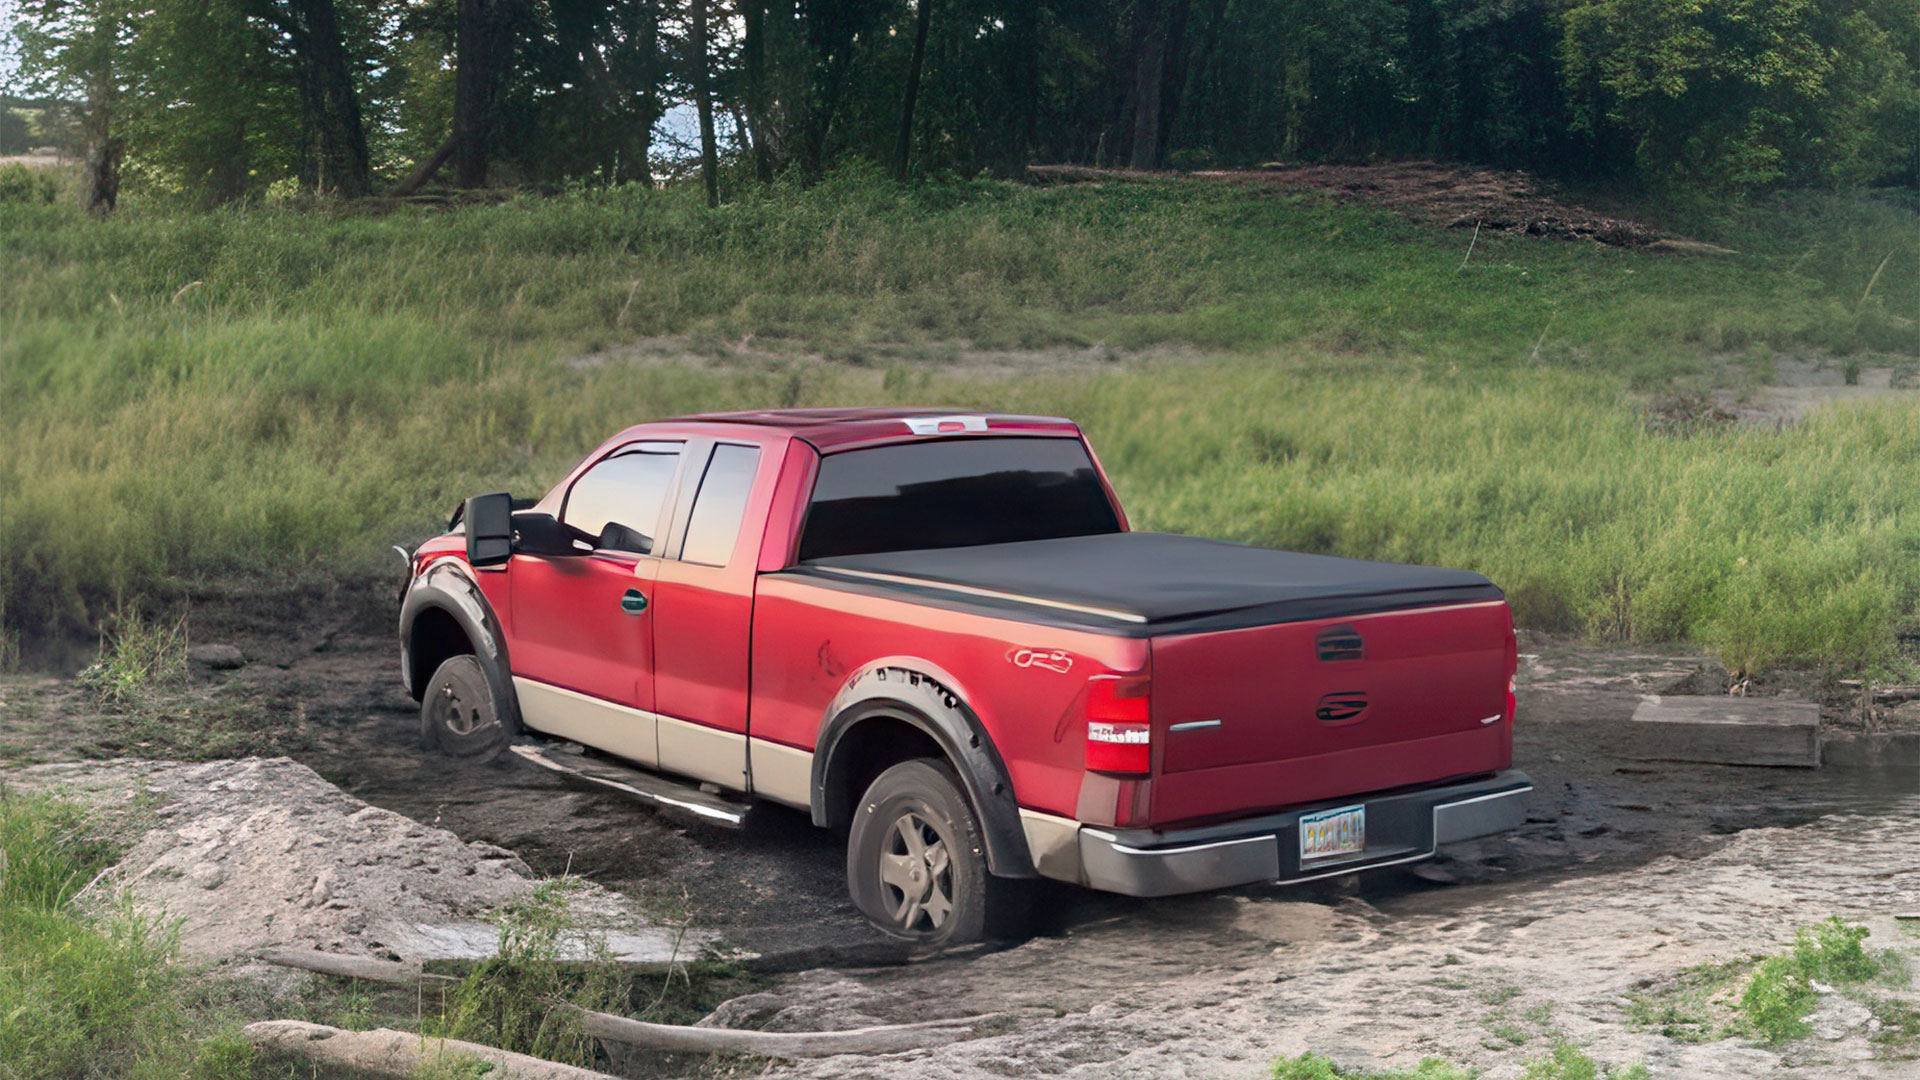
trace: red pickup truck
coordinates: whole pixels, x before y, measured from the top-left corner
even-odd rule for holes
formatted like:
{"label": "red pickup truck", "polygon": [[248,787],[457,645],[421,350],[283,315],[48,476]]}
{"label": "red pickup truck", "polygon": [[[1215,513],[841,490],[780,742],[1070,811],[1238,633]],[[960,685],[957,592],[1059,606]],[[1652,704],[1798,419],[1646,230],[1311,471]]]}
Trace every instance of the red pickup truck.
{"label": "red pickup truck", "polygon": [[793,806],[846,835],[852,899],[883,931],[921,943],[952,944],[1016,932],[1024,882],[1039,876],[1140,897],[1309,879],[1431,858],[1439,844],[1517,827],[1528,779],[1510,767],[1516,644],[1502,592],[1477,573],[1294,553],[1132,530],[1082,432],[1067,419],[927,410],[830,409],[715,414],[630,427],[602,445],[535,504],[493,494],[468,500],[444,534],[412,554],[400,621],[404,681],[421,704],[423,741],[446,753],[477,758],[507,752],[711,821],[738,824],[751,797]]}

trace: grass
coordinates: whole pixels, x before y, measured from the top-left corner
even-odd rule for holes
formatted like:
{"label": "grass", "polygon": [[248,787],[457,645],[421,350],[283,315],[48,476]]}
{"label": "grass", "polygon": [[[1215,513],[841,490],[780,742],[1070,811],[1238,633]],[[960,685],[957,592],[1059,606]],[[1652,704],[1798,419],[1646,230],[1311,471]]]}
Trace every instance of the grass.
{"label": "grass", "polygon": [[208,1031],[190,1007],[191,987],[174,957],[172,941],[165,927],[121,909],[92,919],[74,910],[75,897],[113,857],[113,847],[93,834],[80,811],[70,803],[0,789],[0,1080],[45,1080],[51,1078],[134,1080],[240,1080],[254,1075],[251,1053],[227,1032]]}
{"label": "grass", "polygon": [[1862,944],[1869,931],[1834,918],[1799,931],[1791,948],[1786,953],[1765,960],[1757,968],[1740,997],[1738,1007],[1756,1037],[1773,1044],[1803,1037],[1812,1031],[1806,1019],[1818,1000],[1816,981],[1832,989],[1858,985],[1879,976],[1887,961],[1868,953]]}
{"label": "grass", "polygon": [[1733,993],[1754,966],[1749,961],[1736,960],[1688,968],[1657,989],[1632,995],[1627,1002],[1626,1019],[1631,1026],[1653,1031],[1673,1041],[1685,1043],[1704,1043],[1737,1034],[1732,1008],[1737,995]]}
{"label": "grass", "polygon": [[[1762,380],[1774,362],[1803,355],[1891,365],[1918,354],[1911,315],[1920,292],[1920,238],[1911,209],[1863,197],[1815,196],[1719,211],[1684,230],[1740,249],[1725,259],[1669,259],[1580,244],[1484,234],[1464,271],[1461,235],[1312,196],[1190,182],[1031,188],[977,181],[903,190],[851,172],[808,190],[780,188],[710,213],[687,191],[615,190],[460,209],[327,213],[257,207],[194,215],[132,200],[112,222],[89,222],[65,206],[0,205],[0,547],[0,624],[27,639],[95,630],[120,598],[163,605],[198,578],[254,574],[375,572],[473,490],[538,491],[606,434],[637,420],[704,409],[861,402],[946,403],[1063,413],[1085,421],[1140,525],[1277,545],[1475,566],[1508,587],[1523,625],[1625,640],[1694,639],[1743,669],[1806,662],[1855,668],[1892,662],[1920,594],[1920,494],[1882,481],[1909,462],[1920,436],[1899,407],[1832,409],[1788,430],[1669,429],[1647,421],[1632,394],[1686,380]],[[1042,374],[1011,380],[952,363],[960,344],[1041,364]],[[628,343],[665,338],[701,364],[637,362]],[[1044,360],[1066,354],[1119,357],[1099,374],[1046,372]],[[1136,363],[1131,350],[1200,349],[1212,360]],[[824,357],[734,362],[731,348],[749,339],[762,355]]]}
{"label": "grass", "polygon": [[[1436,1057],[1425,1058],[1412,1068],[1374,1071],[1345,1069],[1323,1055],[1306,1053],[1297,1057],[1277,1059],[1271,1070],[1275,1080],[1474,1080],[1479,1071]],[[1616,1067],[1600,1064],[1578,1047],[1564,1041],[1556,1044],[1550,1054],[1527,1062],[1520,1080],[1646,1080],[1646,1067],[1638,1064]]]}

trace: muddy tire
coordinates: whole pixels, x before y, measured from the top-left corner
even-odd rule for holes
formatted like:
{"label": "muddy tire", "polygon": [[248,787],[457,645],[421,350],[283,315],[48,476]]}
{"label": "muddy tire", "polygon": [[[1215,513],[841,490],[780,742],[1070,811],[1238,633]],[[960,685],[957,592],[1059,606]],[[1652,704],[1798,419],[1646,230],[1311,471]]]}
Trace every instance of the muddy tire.
{"label": "muddy tire", "polygon": [[483,667],[473,655],[456,655],[443,662],[435,671],[427,684],[422,700],[421,723],[422,742],[426,749],[439,751],[453,758],[482,761],[491,759],[504,751],[515,735],[503,721]]}
{"label": "muddy tire", "polygon": [[1025,882],[994,877],[988,870],[981,828],[956,776],[944,761],[917,759],[891,766],[876,778],[855,808],[848,843],[848,880],[853,901],[877,928],[892,937],[928,947],[946,947],[1019,937],[1027,918]]}

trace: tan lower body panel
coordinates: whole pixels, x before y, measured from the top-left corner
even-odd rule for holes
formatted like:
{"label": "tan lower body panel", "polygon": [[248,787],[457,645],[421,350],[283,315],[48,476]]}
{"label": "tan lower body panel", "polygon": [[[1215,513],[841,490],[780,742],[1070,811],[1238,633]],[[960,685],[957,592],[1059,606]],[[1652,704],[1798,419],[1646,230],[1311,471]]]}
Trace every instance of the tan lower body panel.
{"label": "tan lower body panel", "polygon": [[761,739],[749,739],[750,769],[754,794],[799,809],[810,809],[813,760],[813,753]]}
{"label": "tan lower body panel", "polygon": [[658,719],[659,766],[663,769],[714,783],[734,791],[747,791],[747,738],[741,734],[660,715]]}
{"label": "tan lower body panel", "polygon": [[1054,815],[1023,809],[1019,813],[1035,869],[1041,876],[1074,884],[1083,883],[1079,841],[1080,822]]}
{"label": "tan lower body panel", "polygon": [[657,735],[658,719],[654,713],[615,704],[583,694],[517,676],[513,679],[523,723],[533,730],[570,740],[653,767],[660,765],[660,748]]}

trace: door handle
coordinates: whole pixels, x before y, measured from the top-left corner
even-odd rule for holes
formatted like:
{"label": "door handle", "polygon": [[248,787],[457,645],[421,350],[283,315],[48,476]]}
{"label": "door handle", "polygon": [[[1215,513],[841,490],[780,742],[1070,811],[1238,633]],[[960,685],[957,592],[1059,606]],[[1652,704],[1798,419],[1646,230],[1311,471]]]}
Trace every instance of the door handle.
{"label": "door handle", "polygon": [[636,589],[630,589],[623,593],[620,599],[620,605],[623,611],[631,615],[641,615],[647,610],[648,600],[646,596]]}

